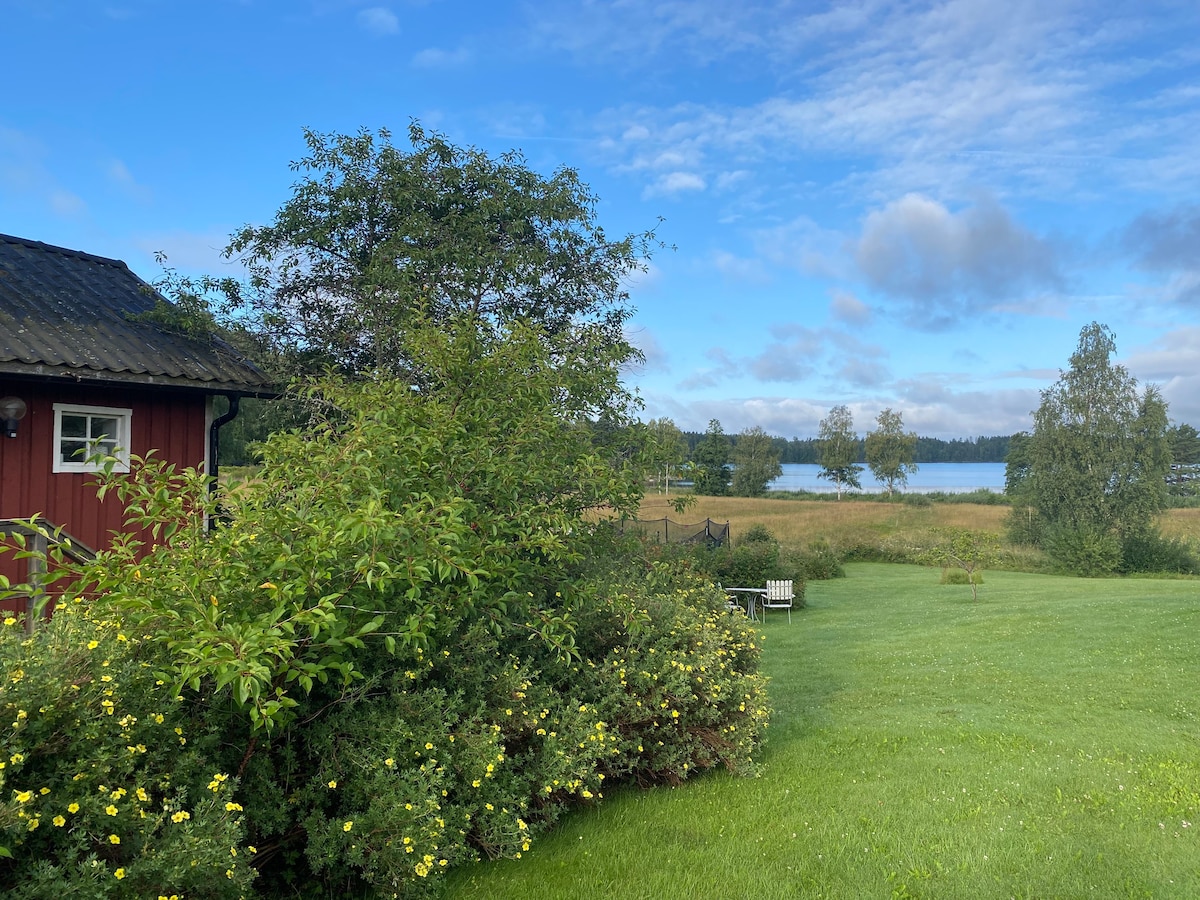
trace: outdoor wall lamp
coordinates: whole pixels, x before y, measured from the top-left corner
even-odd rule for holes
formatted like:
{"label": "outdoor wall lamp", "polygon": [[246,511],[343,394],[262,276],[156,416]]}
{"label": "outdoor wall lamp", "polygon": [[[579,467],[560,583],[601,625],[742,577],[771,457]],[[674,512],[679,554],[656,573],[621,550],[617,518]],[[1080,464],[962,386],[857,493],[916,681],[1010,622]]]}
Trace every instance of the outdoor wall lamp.
{"label": "outdoor wall lamp", "polygon": [[26,415],[27,409],[26,403],[18,397],[7,396],[0,399],[0,417],[5,435],[10,438],[16,438],[18,431],[18,421]]}

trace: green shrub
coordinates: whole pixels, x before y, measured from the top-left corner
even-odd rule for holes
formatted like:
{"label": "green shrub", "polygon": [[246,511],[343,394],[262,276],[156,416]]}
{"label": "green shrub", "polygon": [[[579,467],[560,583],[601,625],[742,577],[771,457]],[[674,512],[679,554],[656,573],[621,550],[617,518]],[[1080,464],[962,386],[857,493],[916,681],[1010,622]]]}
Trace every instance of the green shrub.
{"label": "green shrub", "polygon": [[1123,574],[1144,573],[1200,574],[1200,564],[1187,541],[1167,538],[1156,531],[1150,530],[1127,535],[1121,543],[1121,560],[1117,570]]}
{"label": "green shrub", "polygon": [[941,569],[940,584],[949,585],[959,585],[982,584],[984,580],[982,571],[976,571],[969,573],[961,568],[953,567],[945,567]]}
{"label": "green shrub", "polygon": [[803,571],[805,580],[821,580],[844,577],[845,571],[836,553],[827,541],[821,540],[810,542],[805,550],[792,554],[797,567]]}
{"label": "green shrub", "polygon": [[767,526],[761,523],[755,523],[749,527],[739,543],[777,543],[775,536]]}
{"label": "green shrub", "polygon": [[1121,562],[1122,553],[1120,541],[1116,535],[1100,529],[1086,526],[1074,528],[1067,526],[1058,526],[1047,531],[1043,542],[1047,553],[1056,566],[1066,572],[1086,577],[1099,577],[1114,574]]}
{"label": "green shrub", "polygon": [[804,606],[806,569],[804,555],[786,552],[773,540],[744,541],[735,547],[694,547],[683,550],[666,549],[661,556],[666,559],[685,559],[692,569],[725,586],[764,586],[767,580],[792,580],[796,607]]}

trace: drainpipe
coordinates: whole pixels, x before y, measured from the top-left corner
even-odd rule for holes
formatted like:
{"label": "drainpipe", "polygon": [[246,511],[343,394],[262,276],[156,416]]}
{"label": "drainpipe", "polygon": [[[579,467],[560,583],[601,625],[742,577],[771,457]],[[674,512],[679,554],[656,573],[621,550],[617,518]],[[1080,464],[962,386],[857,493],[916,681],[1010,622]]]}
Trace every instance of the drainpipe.
{"label": "drainpipe", "polygon": [[[227,412],[214,420],[210,425],[209,438],[209,469],[208,474],[212,477],[209,486],[210,495],[215,495],[218,487],[219,466],[218,462],[219,446],[219,432],[220,428],[232,421],[239,414],[240,395],[234,394],[226,394],[229,404]],[[209,531],[214,528],[221,517],[220,513],[209,522]]]}

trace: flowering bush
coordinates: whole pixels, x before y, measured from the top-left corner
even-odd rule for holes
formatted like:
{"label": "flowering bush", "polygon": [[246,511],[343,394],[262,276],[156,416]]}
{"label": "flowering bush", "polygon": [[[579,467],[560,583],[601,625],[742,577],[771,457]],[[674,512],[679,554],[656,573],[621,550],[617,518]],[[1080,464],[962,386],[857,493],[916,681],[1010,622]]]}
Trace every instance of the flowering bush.
{"label": "flowering bush", "polygon": [[[757,673],[762,637],[745,617],[729,611],[724,593],[704,580],[680,578],[677,586],[654,593],[655,578],[626,583],[626,592],[606,597],[601,603],[602,613],[634,615],[635,619],[584,674],[610,731],[618,737],[614,757],[605,761],[605,770],[618,777],[632,776],[641,783],[663,780],[675,783],[693,773],[721,765],[738,774],[754,773],[753,756],[769,717],[764,677]],[[589,634],[606,632],[590,623]]]}
{"label": "flowering bush", "polygon": [[[399,896],[422,894],[451,865],[483,855],[515,857],[568,805],[600,798],[607,778],[678,781],[715,764],[746,772],[767,717],[755,632],[709,587],[608,544],[586,510],[636,501],[640,470],[597,452],[589,429],[563,417],[557,373],[543,365],[541,344],[516,336],[481,355],[425,335],[423,389],[385,381],[353,385],[328,380],[307,390],[314,427],[273,437],[263,448],[263,472],[229,498],[225,525],[208,534],[203,523],[217,514],[201,474],[136,459],[130,476],[109,476],[100,490],[119,493],[132,521],[159,536],[153,550],[123,539],[79,572],[52,624],[26,643],[17,626],[0,635],[6,675],[0,701],[17,722],[4,745],[9,800],[0,809],[0,823],[13,860],[0,869],[0,888],[27,897],[72,894],[210,897],[296,894],[320,884],[329,893],[367,884]],[[605,567],[603,559],[630,558],[634,568]]]}
{"label": "flowering bush", "polygon": [[193,743],[194,723],[168,684],[154,675],[154,662],[140,634],[128,633],[114,620],[97,618],[89,605],[79,602],[60,606],[52,621],[27,639],[17,619],[7,618],[0,634],[4,679],[0,686],[0,709],[12,725],[0,731],[0,840],[9,857],[0,862],[0,883],[7,898],[154,896],[217,898],[244,896],[253,877],[252,852],[243,842],[242,810],[232,799],[237,784],[207,766],[202,751]]}

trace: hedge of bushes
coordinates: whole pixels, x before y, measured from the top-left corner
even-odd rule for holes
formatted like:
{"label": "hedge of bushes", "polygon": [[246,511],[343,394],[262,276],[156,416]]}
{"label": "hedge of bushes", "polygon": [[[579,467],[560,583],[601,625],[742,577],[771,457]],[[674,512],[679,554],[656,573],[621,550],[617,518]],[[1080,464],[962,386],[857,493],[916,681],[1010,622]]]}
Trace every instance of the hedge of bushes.
{"label": "hedge of bushes", "polygon": [[[120,492],[135,523],[156,529],[163,542],[150,552],[122,540],[65,586],[57,615],[28,640],[15,617],[0,628],[0,707],[9,718],[0,745],[0,891],[13,898],[328,896],[374,890],[383,896],[419,896],[453,865],[481,857],[518,857],[565,808],[599,800],[612,782],[676,782],[716,766],[749,773],[769,716],[756,632],[705,576],[671,561],[653,560],[582,516],[594,496],[615,496],[625,475],[595,457],[587,434],[563,426],[546,403],[507,407],[397,394],[393,385],[321,385],[328,424],[268,441],[262,477],[242,486],[222,528],[206,535],[204,518],[214,512],[202,476],[135,459],[132,476],[108,479],[104,490]],[[537,455],[509,439],[519,434],[538,434]]]}

